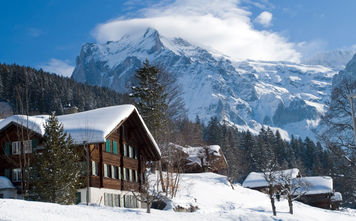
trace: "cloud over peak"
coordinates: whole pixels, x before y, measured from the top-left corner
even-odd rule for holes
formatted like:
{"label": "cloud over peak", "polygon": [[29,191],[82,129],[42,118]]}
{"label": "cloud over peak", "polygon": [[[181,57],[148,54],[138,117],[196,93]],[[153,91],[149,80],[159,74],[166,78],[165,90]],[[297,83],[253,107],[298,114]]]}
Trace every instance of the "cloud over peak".
{"label": "cloud over peak", "polygon": [[[119,40],[124,34],[134,32],[149,27],[157,29],[163,36],[170,37],[181,37],[197,45],[214,49],[237,60],[245,59],[264,60],[284,60],[296,62],[300,61],[300,55],[295,49],[295,44],[290,42],[279,34],[271,31],[255,29],[250,17],[251,13],[239,5],[240,1],[236,0],[227,0],[223,1],[217,0],[176,0],[176,1],[164,4],[155,5],[141,10],[138,17],[130,18],[124,17],[120,17],[99,25],[91,32],[98,42],[102,42]],[[268,26],[271,22],[272,18],[272,14],[268,12],[263,12],[256,18],[256,22],[258,22],[264,26]]]}
{"label": "cloud over peak", "polygon": [[45,71],[66,77],[70,77],[74,69],[74,67],[67,63],[69,62],[53,58],[46,64],[40,66],[40,68],[41,68]]}

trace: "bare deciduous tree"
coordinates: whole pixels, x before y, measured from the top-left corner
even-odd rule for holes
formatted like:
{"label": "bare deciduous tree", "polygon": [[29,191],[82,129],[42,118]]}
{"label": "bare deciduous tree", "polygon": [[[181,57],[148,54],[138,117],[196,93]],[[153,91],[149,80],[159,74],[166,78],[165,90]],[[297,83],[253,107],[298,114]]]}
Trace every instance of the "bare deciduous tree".
{"label": "bare deciduous tree", "polygon": [[[157,174],[151,174],[149,169],[147,169],[143,175],[143,183],[141,187],[141,192],[142,193],[138,194],[134,191],[131,191],[135,198],[139,201],[143,203],[146,203],[147,209],[147,213],[150,213],[152,204],[154,201],[163,199],[164,197],[162,189],[160,186],[160,177],[157,176]],[[155,179],[152,178],[154,177]]]}

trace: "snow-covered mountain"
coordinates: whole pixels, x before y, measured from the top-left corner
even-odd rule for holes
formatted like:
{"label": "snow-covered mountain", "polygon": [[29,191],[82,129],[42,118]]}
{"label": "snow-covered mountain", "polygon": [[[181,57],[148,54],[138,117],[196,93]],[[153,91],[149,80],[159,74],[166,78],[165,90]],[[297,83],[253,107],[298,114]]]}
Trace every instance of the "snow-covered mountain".
{"label": "snow-covered mountain", "polygon": [[353,56],[356,52],[356,48],[353,48],[349,49],[342,49],[323,52],[319,52],[311,56],[303,58],[302,61],[303,64],[314,65],[321,65],[332,68],[336,70],[340,70],[344,69],[347,63]]}
{"label": "snow-covered mountain", "polygon": [[103,44],[95,43],[84,44],[76,62],[76,67],[72,76],[77,81],[113,88],[119,92],[127,92],[133,83],[133,75],[145,59],[149,59],[150,63],[158,65],[176,76],[182,87],[184,93],[183,97],[187,108],[189,118],[194,120],[197,114],[203,120],[208,121],[211,117],[216,116],[221,120],[225,120],[230,124],[242,129],[249,129],[256,133],[264,125],[283,129],[282,134],[285,138],[291,134],[314,137],[310,129],[317,127],[320,115],[326,110],[325,102],[329,99],[332,79],[336,72],[331,68],[318,65],[307,65],[284,62],[273,62],[248,60],[244,61],[236,61],[215,51],[205,49],[188,42],[181,38],[168,38],[160,35],[158,31],[149,28],[145,31],[123,36],[119,41],[111,41]]}

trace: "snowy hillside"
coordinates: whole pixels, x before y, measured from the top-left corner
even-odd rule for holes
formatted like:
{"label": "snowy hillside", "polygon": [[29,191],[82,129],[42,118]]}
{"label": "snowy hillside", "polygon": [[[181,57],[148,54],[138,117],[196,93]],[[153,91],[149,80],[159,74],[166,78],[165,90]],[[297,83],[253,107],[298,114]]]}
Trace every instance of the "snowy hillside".
{"label": "snowy hillside", "polygon": [[20,200],[0,199],[0,220],[32,220],[36,221],[49,220],[53,221],[60,220],[132,220],[207,220],[242,220],[246,221],[253,220],[295,220],[306,220],[311,221],[315,220],[332,221],[339,220],[348,221],[355,220],[356,215],[356,211],[351,209],[343,211],[333,211],[316,208],[305,205],[301,203],[295,203],[295,214],[291,216],[288,212],[288,205],[286,201],[277,202],[277,217],[273,217],[270,207],[269,199],[265,194],[236,185],[234,191],[231,187],[224,176],[211,173],[204,173],[202,174],[183,174],[180,189],[176,198],[174,199],[173,204],[184,206],[195,205],[199,207],[199,211],[191,213],[175,212],[171,210],[159,211],[161,210],[152,210],[150,214],[146,214],[144,209],[132,209],[90,206],[63,206],[55,204],[35,202],[29,202]]}
{"label": "snowy hillside", "polygon": [[315,65],[314,66],[284,62],[242,61],[235,61],[215,51],[205,49],[194,45],[181,38],[166,38],[153,29],[148,29],[144,32],[123,36],[121,40],[104,44],[90,43],[84,45],[76,61],[76,67],[72,75],[77,81],[109,87],[121,92],[127,92],[133,83],[133,76],[135,72],[146,58],[152,63],[160,66],[176,76],[183,89],[184,98],[190,119],[195,119],[197,114],[202,120],[207,121],[213,116],[217,116],[221,120],[225,120],[232,125],[242,129],[249,129],[253,132],[257,132],[264,125],[283,129],[282,134],[285,138],[292,134],[312,137],[311,129],[318,125],[319,116],[326,110],[325,101],[329,98],[332,78],[336,71],[327,67]]}

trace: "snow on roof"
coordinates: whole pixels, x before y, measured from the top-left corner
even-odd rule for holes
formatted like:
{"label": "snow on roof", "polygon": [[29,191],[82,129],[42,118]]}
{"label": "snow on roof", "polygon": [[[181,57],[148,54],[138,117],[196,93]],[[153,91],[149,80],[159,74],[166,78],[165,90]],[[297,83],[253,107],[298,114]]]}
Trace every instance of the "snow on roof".
{"label": "snow on roof", "polygon": [[334,192],[334,193],[331,198],[331,201],[335,202],[340,201],[342,201],[342,194],[339,192]]}
{"label": "snow on roof", "polygon": [[[136,111],[150,140],[157,151],[160,154],[159,148],[139,113],[136,109],[135,106],[127,104],[128,105],[120,105],[107,107],[76,113],[57,116],[59,122],[63,124],[64,131],[70,134],[76,144],[83,144],[83,142],[92,143],[100,143],[105,142],[106,138],[114,128],[125,120],[135,111]],[[24,126],[44,136],[44,127],[45,123],[49,117],[49,115],[28,116],[22,115],[13,115],[0,122],[0,130],[1,130],[11,123],[16,123]]]}
{"label": "snow on roof", "polygon": [[[268,185],[268,184],[264,176],[264,173],[260,172],[251,172],[246,178],[242,184],[243,187],[252,188],[267,187]],[[299,169],[295,168],[291,169],[287,169],[287,170],[276,171],[277,175],[278,173],[282,175],[283,174],[292,176],[290,177],[292,178],[296,178],[299,174]]]}
{"label": "snow on roof", "polygon": [[298,191],[299,192],[305,192],[305,195],[312,195],[317,194],[332,193],[333,191],[333,181],[331,177],[327,176],[315,176],[311,177],[305,177],[297,178],[309,185],[306,190],[306,188],[303,188]]}
{"label": "snow on roof", "polygon": [[[181,150],[188,155],[188,156],[187,160],[191,161],[187,164],[189,165],[198,164],[200,167],[201,165],[201,160],[202,156],[204,158],[206,153],[206,148],[208,148],[209,154],[213,154],[215,156],[220,157],[220,149],[221,149],[219,145],[215,145],[201,146],[196,147],[188,146],[184,147],[176,144],[173,144],[175,147]],[[226,161],[225,157],[224,160]],[[206,159],[202,159],[205,160],[207,160]]]}
{"label": "snow on roof", "polygon": [[3,119],[0,123],[0,130],[1,130],[11,123],[15,123],[23,126],[29,128],[35,132],[42,135],[44,134],[44,128],[43,126],[46,121],[49,117],[49,115],[25,116],[27,115],[13,115]]}
{"label": "snow on roof", "polygon": [[8,178],[4,176],[0,176],[0,189],[15,189],[14,185],[12,183]]}

